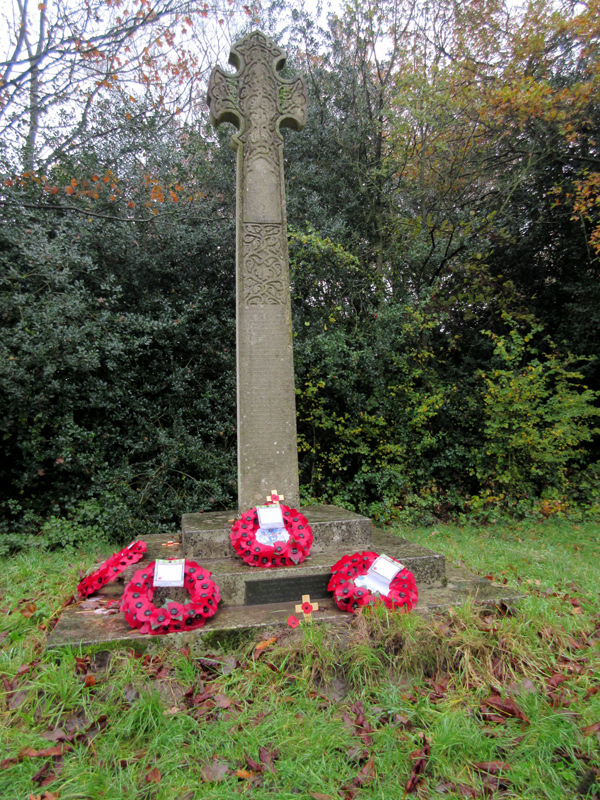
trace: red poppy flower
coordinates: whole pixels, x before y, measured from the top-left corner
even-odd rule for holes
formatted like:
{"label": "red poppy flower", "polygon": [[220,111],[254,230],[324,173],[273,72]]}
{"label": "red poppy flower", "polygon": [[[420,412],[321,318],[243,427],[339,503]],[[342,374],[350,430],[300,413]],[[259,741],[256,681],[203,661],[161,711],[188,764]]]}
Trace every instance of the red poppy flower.
{"label": "red poppy flower", "polygon": [[312,614],[313,608],[312,604],[308,602],[304,602],[301,606],[301,609],[304,615]]}
{"label": "red poppy flower", "polygon": [[295,629],[299,626],[299,621],[297,617],[293,615],[292,615],[288,617],[287,622],[288,626]]}
{"label": "red poppy flower", "polygon": [[153,631],[164,626],[168,626],[169,621],[168,616],[166,609],[162,608],[155,608],[151,615],[150,620],[150,624],[153,630]]}

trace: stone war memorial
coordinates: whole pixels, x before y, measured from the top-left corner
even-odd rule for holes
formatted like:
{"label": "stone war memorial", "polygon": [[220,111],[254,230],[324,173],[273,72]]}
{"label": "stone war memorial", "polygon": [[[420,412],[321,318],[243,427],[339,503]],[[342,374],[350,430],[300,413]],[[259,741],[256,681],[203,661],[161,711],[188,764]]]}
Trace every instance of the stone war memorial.
{"label": "stone war memorial", "polygon": [[[413,613],[422,613],[463,603],[469,596],[487,604],[509,599],[506,588],[447,564],[443,556],[376,528],[368,518],[335,506],[319,505],[300,508],[292,330],[281,126],[301,132],[309,114],[306,87],[302,76],[284,80],[279,73],[285,62],[285,53],[260,31],[254,31],[232,46],[230,62],[236,71],[230,74],[218,66],[212,72],[207,93],[212,123],[235,125],[231,142],[237,153],[236,280],[238,510],[204,513],[192,510],[183,516],[180,541],[159,535],[147,536],[143,553],[133,548],[120,563],[118,579],[101,583],[97,596],[106,613],[81,614],[76,604],[67,608],[48,640],[48,648],[125,643],[141,646],[166,644],[177,637],[201,648],[202,636],[210,631],[283,625],[295,613],[312,622],[352,619],[352,615],[338,608],[328,587],[336,562],[359,551],[382,554],[401,563],[415,577],[419,598]],[[132,577],[153,560],[185,559],[187,582],[172,583],[163,586],[191,587],[187,561],[197,562],[217,586],[221,601],[203,626],[186,632],[184,627],[139,630],[131,626],[117,607],[126,585],[130,593]],[[291,556],[291,560],[274,558],[267,570],[252,562],[251,548],[233,551],[232,526],[237,526],[241,542],[249,541],[245,530],[255,508],[290,509],[286,529],[295,521],[294,536],[301,540],[304,517],[313,538],[304,558]],[[188,588],[161,589],[155,572],[156,608],[160,592],[187,594]],[[280,537],[290,538],[279,522]]]}

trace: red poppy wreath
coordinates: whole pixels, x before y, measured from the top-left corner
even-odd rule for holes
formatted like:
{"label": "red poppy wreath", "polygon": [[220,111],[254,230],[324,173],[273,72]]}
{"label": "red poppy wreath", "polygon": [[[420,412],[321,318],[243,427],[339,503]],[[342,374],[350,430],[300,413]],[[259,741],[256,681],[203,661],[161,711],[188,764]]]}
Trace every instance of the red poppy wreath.
{"label": "red poppy wreath", "polygon": [[85,578],[78,584],[78,594],[82,599],[97,591],[108,583],[114,581],[118,576],[122,572],[129,566],[138,562],[143,556],[147,549],[145,541],[139,541],[133,542],[119,552],[114,554],[101,565],[101,567]]}
{"label": "red poppy wreath", "polygon": [[233,525],[230,537],[235,552],[247,565],[265,568],[291,566],[303,562],[309,554],[313,539],[312,530],[306,518],[297,510],[280,504],[285,530],[280,541],[276,538],[270,544],[268,535],[262,536],[256,507],[244,513]]}
{"label": "red poppy wreath", "polygon": [[390,609],[402,608],[406,611],[410,611],[418,601],[418,591],[414,575],[405,567],[397,573],[390,582],[387,594],[373,593],[368,587],[357,585],[354,580],[360,576],[366,575],[374,561],[380,556],[376,553],[369,550],[344,556],[332,567],[332,576],[328,585],[328,590],[333,591],[335,603],[342,610],[354,613],[361,607],[374,604],[381,601]]}
{"label": "red poppy wreath", "polygon": [[219,587],[211,578],[211,573],[193,561],[185,560],[184,573],[184,587],[190,592],[190,602],[185,604],[172,601],[167,602],[164,607],[156,608],[152,601],[154,593],[154,570],[155,562],[151,562],[145,567],[137,571],[125,588],[120,607],[130,625],[139,629],[142,634],[162,634],[192,630],[204,626],[206,619],[216,613],[220,597]]}

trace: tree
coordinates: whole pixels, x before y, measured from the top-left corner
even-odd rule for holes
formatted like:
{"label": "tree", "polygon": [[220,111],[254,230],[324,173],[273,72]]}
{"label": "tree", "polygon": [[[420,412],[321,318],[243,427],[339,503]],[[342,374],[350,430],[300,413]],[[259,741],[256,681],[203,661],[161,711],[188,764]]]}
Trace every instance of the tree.
{"label": "tree", "polygon": [[152,108],[156,116],[165,119],[174,114],[196,114],[202,97],[207,72],[226,48],[232,31],[248,16],[257,13],[239,2],[220,0],[195,6],[187,0],[94,0],[84,3],[77,0],[49,0],[32,7],[27,0],[14,0],[4,17],[7,33],[4,58],[0,65],[0,131],[5,147],[4,159],[16,170],[27,172],[46,169],[59,154],[68,154],[112,131],[90,129],[92,107],[105,97],[123,107],[123,122]]}

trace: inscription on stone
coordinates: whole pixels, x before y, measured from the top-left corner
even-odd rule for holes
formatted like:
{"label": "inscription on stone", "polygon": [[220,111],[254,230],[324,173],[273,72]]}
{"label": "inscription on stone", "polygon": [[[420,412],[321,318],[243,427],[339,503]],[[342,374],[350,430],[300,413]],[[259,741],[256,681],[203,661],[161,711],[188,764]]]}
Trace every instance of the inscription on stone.
{"label": "inscription on stone", "polygon": [[333,596],[327,589],[330,574],[322,575],[304,575],[298,576],[286,575],[285,579],[279,578],[265,578],[261,580],[248,580],[246,584],[245,605],[257,605],[266,603],[285,602],[291,602],[297,600],[299,593],[309,593],[313,598],[322,599]]}

